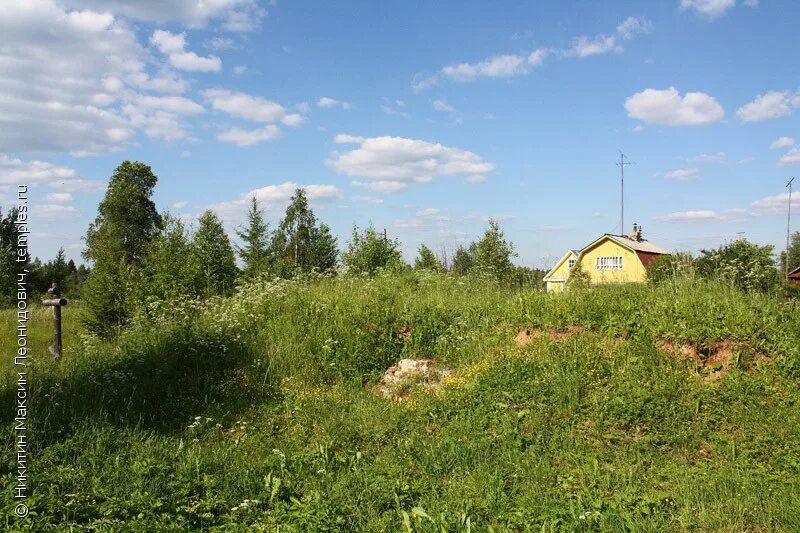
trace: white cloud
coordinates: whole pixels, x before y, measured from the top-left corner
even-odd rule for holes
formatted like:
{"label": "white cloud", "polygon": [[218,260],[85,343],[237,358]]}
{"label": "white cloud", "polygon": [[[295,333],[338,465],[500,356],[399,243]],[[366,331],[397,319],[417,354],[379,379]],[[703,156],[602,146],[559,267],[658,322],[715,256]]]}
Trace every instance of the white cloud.
{"label": "white cloud", "polygon": [[797,164],[800,164],[800,147],[795,147],[791,149],[779,159],[778,164],[781,166],[785,166]]}
{"label": "white cloud", "polygon": [[49,183],[51,187],[70,192],[100,192],[105,190],[107,186],[106,182],[94,180],[76,179],[63,179]]}
{"label": "white cloud", "polygon": [[340,107],[344,109],[349,109],[351,106],[349,102],[340,101],[326,96],[320,97],[317,102],[317,106],[323,108],[327,108]]}
{"label": "white cloud", "polygon": [[680,0],[680,10],[688,10],[690,9],[709,17],[710,18],[716,18],[722,15],[727,11],[735,6],[736,0]]}
{"label": "white cloud", "polygon": [[355,196],[351,198],[354,202],[371,204],[375,205],[379,205],[384,203],[384,199],[380,198],[365,196]]}
{"label": "white cloud", "polygon": [[697,168],[681,168],[683,169],[678,169],[664,173],[660,176],[666,179],[680,181],[686,181],[696,179],[699,177],[700,170]]}
{"label": "white cloud", "polygon": [[436,111],[448,113],[455,113],[455,108],[446,102],[442,100],[436,100],[432,102],[433,107]]}
{"label": "white cloud", "polygon": [[787,148],[791,147],[795,145],[795,139],[787,136],[783,136],[775,140],[770,146],[772,149]]}
{"label": "white cloud", "polygon": [[74,218],[76,210],[73,206],[60,205],[56,204],[42,204],[31,206],[30,215],[32,219],[47,221],[55,221],[70,218]]}
{"label": "white cloud", "polygon": [[408,183],[396,180],[377,180],[366,182],[355,180],[350,183],[355,187],[365,188],[373,192],[380,193],[392,193],[401,191],[407,189]]}
{"label": "white cloud", "polygon": [[179,201],[172,204],[172,207],[176,209],[181,209],[185,208],[188,204],[188,202],[186,201]]}
{"label": "white cloud", "polygon": [[487,178],[485,175],[481,174],[472,174],[474,175],[470,175],[465,178],[465,182],[471,184],[481,184],[486,182]]}
{"label": "white cloud", "polygon": [[236,65],[238,66],[234,66],[233,70],[234,74],[239,75],[244,74],[242,73],[246,72],[248,67],[244,65]]}
{"label": "white cloud", "polygon": [[506,54],[496,55],[475,63],[458,63],[445,66],[436,74],[429,76],[416,75],[411,85],[415,92],[420,92],[435,86],[445,80],[460,82],[467,82],[482,78],[507,78],[526,74],[543,64],[545,58],[554,53],[564,57],[585,57],[612,52],[621,52],[624,48],[618,43],[618,38],[629,40],[640,34],[649,33],[652,29],[652,24],[646,19],[638,17],[629,17],[616,26],[616,33],[612,35],[580,36],[573,39],[570,47],[566,49],[539,48],[529,53]]}
{"label": "white cloud", "polygon": [[707,154],[702,154],[688,158],[687,161],[694,163],[721,163],[725,161],[727,156],[725,152],[720,151],[715,153]]}
{"label": "white cloud", "polygon": [[69,202],[73,200],[72,194],[68,193],[49,193],[44,196],[44,199],[51,202]]}
{"label": "white cloud", "polygon": [[225,89],[208,89],[203,92],[204,98],[209,101],[214,109],[227,113],[235,117],[256,122],[272,123],[283,120],[288,113],[285,107],[273,101],[241,92],[232,91]]}
{"label": "white cloud", "polygon": [[770,91],[762,95],[759,95],[751,102],[744,105],[737,110],[737,115],[743,122],[754,122],[783,117],[789,115],[800,106],[800,91],[796,92],[786,91]]}
{"label": "white cloud", "polygon": [[63,166],[57,166],[47,162],[35,160],[29,161],[25,161],[0,154],[0,185],[14,185],[21,184],[30,185],[42,183],[47,184],[64,180],[71,180],[77,178],[77,173],[74,169]]}
{"label": "white cloud", "polygon": [[652,31],[653,27],[652,23],[648,20],[641,17],[636,17],[630,16],[617,26],[616,31],[624,39],[629,40],[640,34],[650,33]]}
{"label": "white cloud", "polygon": [[690,211],[674,212],[667,215],[659,216],[655,217],[656,220],[668,222],[697,221],[702,220],[711,220],[719,218],[719,214],[717,212],[710,210],[698,210],[696,211]]}
{"label": "white cloud", "polygon": [[171,65],[181,70],[206,72],[213,71],[219,71],[222,64],[220,58],[216,56],[212,56],[204,57],[192,52],[185,50],[185,33],[176,34],[163,30],[156,30],[151,37],[151,42],[156,45],[160,52],[167,56]]}
{"label": "white cloud", "polygon": [[614,36],[599,35],[594,37],[582,36],[573,39],[572,46],[564,52],[567,55],[581,58],[596,55],[600,55],[612,52],[619,53],[623,51],[622,46],[617,44],[616,37]]}
{"label": "white cloud", "polygon": [[682,125],[700,125],[709,124],[721,120],[724,116],[724,111],[716,99],[709,95],[701,92],[688,92],[682,97],[674,87],[663,90],[659,90],[650,88],[626,98],[625,105],[629,117],[640,120],[646,123],[675,126]]}
{"label": "white cloud", "polygon": [[235,43],[233,39],[226,37],[219,36],[215,36],[205,41],[204,46],[210,49],[215,50],[227,50],[235,48]]}
{"label": "white cloud", "polygon": [[205,110],[201,105],[187,98],[179,96],[162,96],[140,95],[135,98],[135,105],[153,110],[165,111],[177,114],[195,115],[203,113]]}
{"label": "white cloud", "polygon": [[357,186],[365,186],[374,191],[385,192],[394,192],[405,188],[412,183],[427,183],[440,176],[471,175],[484,175],[495,169],[493,164],[482,160],[480,156],[472,152],[421,140],[387,136],[366,138],[340,134],[333,140],[338,143],[358,144],[358,148],[342,153],[338,153],[326,163],[339,174],[354,177],[369,178],[370,182],[353,182]]}
{"label": "white cloud", "polygon": [[[789,203],[789,194],[787,192],[762,198],[753,202],[751,205],[760,211],[770,214],[786,214]],[[792,199],[792,209],[800,208],[800,194],[793,194]]]}
{"label": "white cloud", "polygon": [[301,185],[291,181],[287,181],[280,184],[270,185],[252,190],[241,195],[238,199],[220,203],[210,206],[220,217],[228,222],[234,222],[242,220],[250,201],[254,195],[268,215],[281,209],[286,206],[297,188],[305,189],[309,201],[313,203],[329,203],[343,198],[341,190],[334,185],[322,184]]}
{"label": "white cloud", "polygon": [[261,128],[247,130],[236,127],[226,130],[217,134],[217,139],[224,142],[228,142],[236,144],[240,146],[250,146],[265,141],[277,139],[281,136],[281,131],[279,127],[273,124],[269,124]]}
{"label": "white cloud", "polygon": [[149,22],[161,23],[176,22],[194,28],[206,27],[211,21],[220,21],[225,29],[232,31],[251,31],[258,27],[261,19],[266,13],[257,0],[212,0],[208,1],[188,0],[138,0],[134,2],[127,0],[65,0],[70,7],[80,7],[95,10],[108,10],[133,19]]}

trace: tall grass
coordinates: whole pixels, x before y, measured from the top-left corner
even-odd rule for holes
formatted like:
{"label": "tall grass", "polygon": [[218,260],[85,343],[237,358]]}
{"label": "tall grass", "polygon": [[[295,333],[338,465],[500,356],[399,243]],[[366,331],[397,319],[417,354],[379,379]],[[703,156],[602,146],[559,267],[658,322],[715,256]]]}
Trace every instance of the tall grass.
{"label": "tall grass", "polygon": [[[603,286],[556,295],[505,289],[490,283],[425,273],[364,278],[323,278],[305,282],[258,281],[231,298],[181,304],[153,304],[117,339],[105,341],[84,335],[77,326],[78,308],[66,308],[65,357],[59,366],[48,359],[49,317],[43,309],[33,315],[32,415],[31,518],[16,523],[12,515],[12,457],[4,456],[1,504],[7,529],[63,530],[73,528],[141,531],[275,529],[288,531],[645,530],[792,530],[800,501],[800,418],[796,406],[800,373],[800,316],[796,307],[769,296],[747,295],[720,284],[692,281],[662,285]],[[385,369],[405,357],[433,359],[457,371],[439,393],[414,389],[406,402],[393,404],[371,392]],[[723,379],[712,383],[699,377],[693,364],[657,349],[661,340],[695,343],[734,339],[739,353]],[[560,328],[581,324],[585,331],[561,338],[543,336],[521,349],[512,340],[519,328]],[[11,406],[14,377],[6,364],[0,395]],[[3,438],[9,450],[13,435],[10,407],[3,415]],[[0,313],[3,329],[13,327],[11,310]],[[13,339],[2,338],[0,345],[10,354]]]}

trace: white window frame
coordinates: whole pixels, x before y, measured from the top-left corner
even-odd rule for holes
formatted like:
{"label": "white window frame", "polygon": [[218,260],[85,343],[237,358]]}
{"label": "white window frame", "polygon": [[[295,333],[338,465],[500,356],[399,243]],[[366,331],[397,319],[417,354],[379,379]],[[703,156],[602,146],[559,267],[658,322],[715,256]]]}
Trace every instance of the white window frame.
{"label": "white window frame", "polygon": [[596,258],[596,270],[604,271],[615,270],[623,270],[623,256],[600,256]]}

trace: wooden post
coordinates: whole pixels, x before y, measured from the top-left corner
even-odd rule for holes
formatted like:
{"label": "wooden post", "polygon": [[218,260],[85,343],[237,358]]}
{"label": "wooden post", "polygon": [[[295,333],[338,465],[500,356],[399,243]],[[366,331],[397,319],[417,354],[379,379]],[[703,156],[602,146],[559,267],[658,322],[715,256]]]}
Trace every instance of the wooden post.
{"label": "wooden post", "polygon": [[59,361],[62,354],[62,332],[61,307],[68,305],[67,299],[61,297],[61,292],[59,284],[55,282],[47,292],[56,297],[52,299],[43,300],[42,305],[53,307],[53,343],[49,348],[49,350],[56,360]]}

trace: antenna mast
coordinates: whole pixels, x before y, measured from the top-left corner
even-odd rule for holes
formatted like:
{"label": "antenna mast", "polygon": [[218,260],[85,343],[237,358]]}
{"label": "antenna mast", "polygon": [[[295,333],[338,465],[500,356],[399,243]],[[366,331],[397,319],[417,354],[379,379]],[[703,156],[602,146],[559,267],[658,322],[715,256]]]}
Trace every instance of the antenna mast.
{"label": "antenna mast", "polygon": [[789,263],[789,257],[790,235],[791,212],[792,194],[792,184],[795,178],[793,176],[785,186],[789,188],[788,199],[787,222],[786,245],[785,258],[784,262],[785,272],[785,277],[788,281]]}
{"label": "antenna mast", "polygon": [[621,202],[620,225],[620,234],[621,236],[625,234],[624,217],[624,169],[625,165],[629,165],[634,164],[629,161],[625,161],[626,157],[620,150],[620,160],[617,164],[620,168],[621,192]]}

